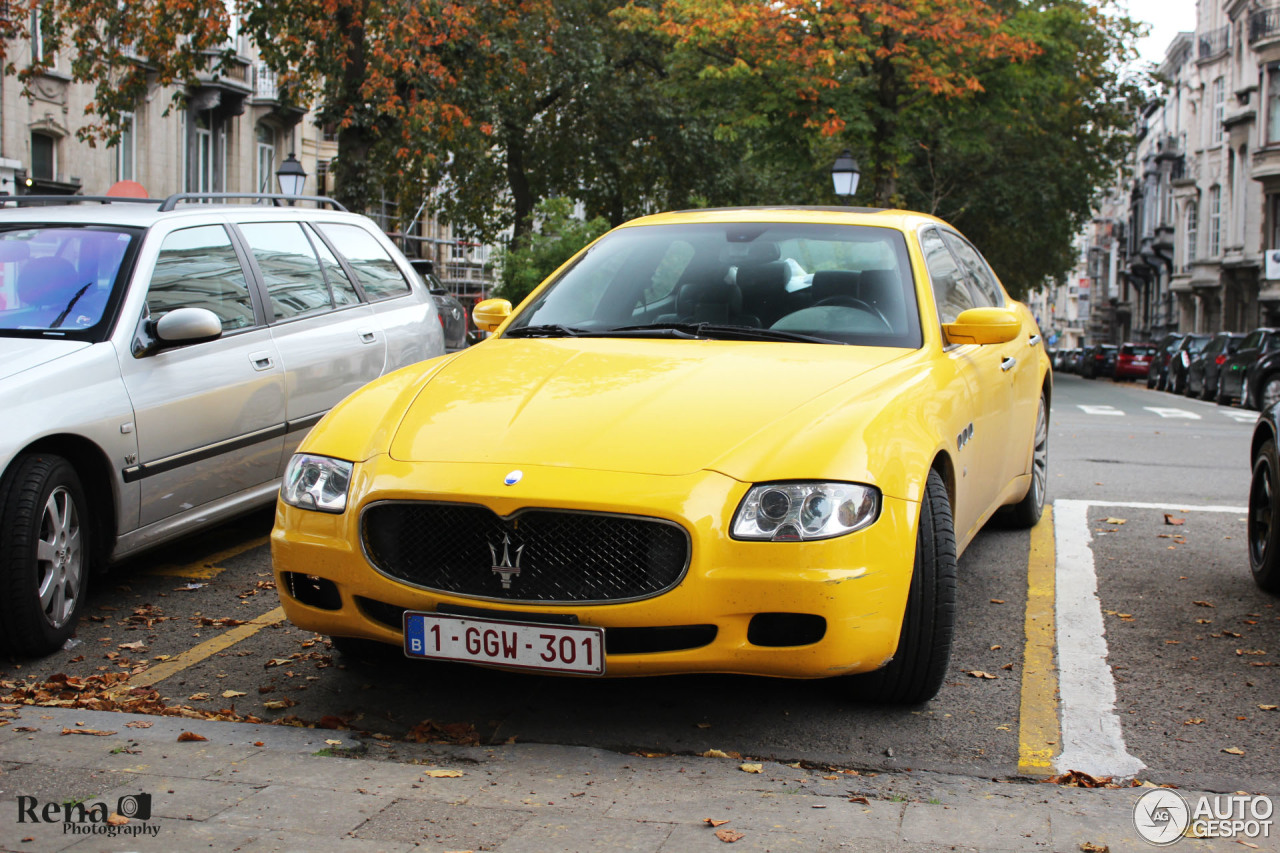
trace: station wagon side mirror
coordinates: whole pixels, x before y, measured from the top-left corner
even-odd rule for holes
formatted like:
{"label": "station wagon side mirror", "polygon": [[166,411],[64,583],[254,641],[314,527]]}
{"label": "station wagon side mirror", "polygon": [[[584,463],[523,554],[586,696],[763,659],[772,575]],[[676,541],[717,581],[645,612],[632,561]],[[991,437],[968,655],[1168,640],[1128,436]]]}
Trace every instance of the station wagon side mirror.
{"label": "station wagon side mirror", "polygon": [[1003,308],[983,307],[969,309],[961,312],[955,321],[942,326],[946,340],[949,344],[997,344],[1009,342],[1015,338],[1021,329],[1021,322],[1014,312]]}
{"label": "station wagon side mirror", "polygon": [[512,309],[511,303],[505,299],[496,298],[481,301],[474,306],[472,313],[472,320],[480,330],[491,332],[497,329],[510,316]]}
{"label": "station wagon side mirror", "polygon": [[184,307],[167,312],[157,320],[144,319],[133,341],[132,354],[139,359],[164,348],[185,344],[205,342],[219,338],[222,333],[221,321],[216,314],[206,308]]}

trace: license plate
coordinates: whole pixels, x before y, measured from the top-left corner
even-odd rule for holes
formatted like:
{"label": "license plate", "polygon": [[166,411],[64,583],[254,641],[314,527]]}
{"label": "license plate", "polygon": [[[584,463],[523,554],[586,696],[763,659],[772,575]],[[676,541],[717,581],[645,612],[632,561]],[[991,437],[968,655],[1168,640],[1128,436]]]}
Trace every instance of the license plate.
{"label": "license plate", "polygon": [[599,627],[569,626],[504,621],[440,614],[408,611],[404,614],[405,654],[409,657],[488,664],[512,668],[555,672],[600,675],[604,673],[604,629]]}

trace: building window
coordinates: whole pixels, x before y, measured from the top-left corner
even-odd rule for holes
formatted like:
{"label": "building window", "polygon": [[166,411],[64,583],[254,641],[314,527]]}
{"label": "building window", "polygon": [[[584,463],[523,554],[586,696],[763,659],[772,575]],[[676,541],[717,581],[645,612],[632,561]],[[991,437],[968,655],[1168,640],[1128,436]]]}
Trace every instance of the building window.
{"label": "building window", "polygon": [[1280,144],[1280,65],[1272,65],[1267,68],[1267,83],[1265,108],[1267,112],[1265,129],[1267,144]]}
{"label": "building window", "polygon": [[1210,187],[1209,196],[1209,216],[1208,253],[1210,257],[1218,257],[1221,252],[1221,188],[1218,184]]}
{"label": "building window", "polygon": [[321,196],[328,196],[330,192],[330,183],[329,179],[330,167],[330,161],[326,160],[318,160],[316,166],[317,194]]}
{"label": "building window", "polygon": [[133,113],[122,113],[120,137],[116,147],[117,180],[135,180],[136,145],[135,141],[136,119]]}
{"label": "building window", "polygon": [[273,185],[275,166],[276,152],[274,131],[266,125],[260,124],[256,128],[257,174],[257,192],[269,193],[278,191]]}
{"label": "building window", "polygon": [[1196,260],[1198,229],[1198,206],[1194,201],[1187,205],[1185,224],[1185,234],[1186,238],[1185,249],[1185,260],[1188,265]]}
{"label": "building window", "polygon": [[30,176],[37,179],[54,180],[56,173],[56,139],[51,135],[40,132],[31,132],[31,167]]}
{"label": "building window", "polygon": [[1270,195],[1268,198],[1268,206],[1270,233],[1270,238],[1267,249],[1280,249],[1280,195]]}
{"label": "building window", "polygon": [[1222,76],[1213,80],[1212,89],[1212,109],[1210,114],[1212,123],[1210,138],[1213,143],[1220,143],[1223,139],[1223,123],[1225,107],[1225,80]]}

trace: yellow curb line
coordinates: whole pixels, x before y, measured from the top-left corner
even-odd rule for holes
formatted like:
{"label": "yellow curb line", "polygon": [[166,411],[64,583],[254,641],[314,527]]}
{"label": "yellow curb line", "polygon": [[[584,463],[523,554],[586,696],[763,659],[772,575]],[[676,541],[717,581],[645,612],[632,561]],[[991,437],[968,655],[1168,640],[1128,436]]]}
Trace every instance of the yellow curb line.
{"label": "yellow curb line", "polygon": [[171,659],[160,663],[138,675],[136,684],[125,682],[117,685],[107,691],[108,697],[115,698],[138,686],[151,686],[178,673],[199,662],[255,634],[263,628],[283,621],[285,617],[283,609],[279,607],[199,644]]}
{"label": "yellow curb line", "polygon": [[147,571],[146,575],[180,577],[194,579],[210,579],[225,570],[217,564],[229,560],[245,552],[269,544],[269,536],[262,536],[245,543],[237,545],[190,564],[181,566],[169,564],[156,567]]}
{"label": "yellow curb line", "polygon": [[1019,772],[1024,775],[1040,776],[1049,775],[1054,771],[1054,760],[1059,751],[1060,731],[1058,716],[1058,684],[1055,663],[1055,557],[1052,506],[1046,506],[1040,523],[1031,529],[1028,565],[1028,587],[1025,622],[1025,643],[1021,689],[1019,745]]}

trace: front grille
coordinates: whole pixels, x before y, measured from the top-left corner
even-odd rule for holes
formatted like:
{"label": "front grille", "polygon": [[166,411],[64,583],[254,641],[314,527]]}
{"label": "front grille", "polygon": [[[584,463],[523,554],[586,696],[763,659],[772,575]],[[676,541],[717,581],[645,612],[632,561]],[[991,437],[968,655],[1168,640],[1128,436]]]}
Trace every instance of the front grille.
{"label": "front grille", "polygon": [[370,505],[362,515],[362,536],[366,554],[374,566],[387,576],[430,590],[489,599],[553,603],[621,601],[652,596],[676,586],[689,564],[690,540],[682,527],[664,520],[619,515],[539,509],[523,510],[505,520],[482,506],[420,502],[386,502]]}

